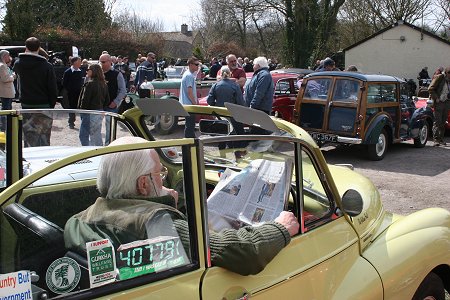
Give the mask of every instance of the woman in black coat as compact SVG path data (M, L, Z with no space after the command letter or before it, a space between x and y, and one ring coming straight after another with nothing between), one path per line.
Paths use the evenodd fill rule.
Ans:
M103 72L100 65L94 64L88 67L86 75L87 81L83 86L78 103L78 108L90 110L103 110L110 103L110 99L107 86ZM103 145L101 133L102 121L103 120L102 115L88 114L81 114L81 123L79 136L82 146L101 146Z

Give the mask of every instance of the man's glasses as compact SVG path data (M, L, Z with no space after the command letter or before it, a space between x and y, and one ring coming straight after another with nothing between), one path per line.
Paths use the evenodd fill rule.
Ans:
M161 171L157 172L153 172L146 174L143 175L143 176L155 174L159 174L162 180L163 180L167 177L168 173L168 169L165 166L161 165Z
M198 66L199 66L199 63L192 63L193 65Z

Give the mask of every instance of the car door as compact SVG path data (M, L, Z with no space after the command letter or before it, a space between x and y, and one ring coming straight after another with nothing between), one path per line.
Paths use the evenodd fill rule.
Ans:
M296 83L295 78L282 78L277 81L275 85L274 97L272 109L272 113L285 120L292 122L293 111L295 104L297 93L295 86Z
M347 136L351 137L356 135L357 130L358 118L360 107L361 91L362 83L358 80L350 78L342 78L338 77L335 80L332 96L328 103L328 110L326 110L327 116L326 132L337 134L341 136Z
M85 151L45 167L38 172L31 174L0 195L0 273L12 275L25 270L34 271L38 275L31 284L34 292L45 293L49 299L60 295L67 298L90 299L105 296L109 299L116 298L129 299L143 297L166 299L198 299L199 284L205 269L205 261L201 217L195 212L200 210L198 198L200 194L196 179L195 147L191 141L149 142L146 146L142 144L127 145L126 150L109 147L98 148L93 151ZM152 248L133 247L119 253L119 248L115 246L117 266L111 270L120 274L111 278L111 282L102 285L90 283L92 279L102 279L105 273L90 275L88 271L89 266L85 257L86 253L67 248L64 242L67 229L64 225L69 218L95 202L97 195L95 176L83 162L90 161L98 163L103 155L113 152L134 151L145 148L155 149L163 156L162 143L166 147L177 147L180 151L180 159L175 162L165 158L161 159L170 171L164 184L179 191L179 202L183 201L183 208L189 228L189 242L181 247L168 240ZM50 178L55 179L54 173L69 169L78 166L78 179L68 183L63 177L61 181L44 180ZM153 270L147 261L155 262L155 256L168 261ZM181 182L184 186L170 186L173 181ZM152 259L146 257L149 248ZM175 253L180 260L173 260ZM96 272L104 268L100 265ZM97 260L90 259L91 264ZM146 260L148 268L143 265Z
M382 299L382 286L377 273L373 267L359 255L358 235L342 214L336 213L336 204L329 185L324 178L324 169L315 158L314 153L299 141L278 143L276 149L285 149L273 152L274 144L270 144L272 150L265 153L263 149L256 153L247 153L243 160L253 157L272 157L283 154L287 157L297 158L294 173L295 182L288 208L296 211L301 223L301 230L281 252L257 275L242 276L219 267L212 267L207 269L202 281L201 294L203 299L248 299L299 299ZM238 167L242 160L236 160ZM243 180L242 185L247 184Z
M309 132L314 131L321 132L323 129L327 118L326 113L328 102L328 98L331 91L333 81L332 77L310 77L302 83L303 88L302 89L298 96L299 101L296 108L299 114L297 118L299 122L296 124L305 129Z

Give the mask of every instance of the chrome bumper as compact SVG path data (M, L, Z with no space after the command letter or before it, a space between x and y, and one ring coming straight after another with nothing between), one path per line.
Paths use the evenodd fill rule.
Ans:
M339 136L338 135L337 140L339 143L356 144L360 144L362 143L362 139L357 138L343 137Z

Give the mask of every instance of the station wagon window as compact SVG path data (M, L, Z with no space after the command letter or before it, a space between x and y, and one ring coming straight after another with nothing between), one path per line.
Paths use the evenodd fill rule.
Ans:
M158 176L157 182L164 173L163 185L178 190L178 203L183 205L183 212L172 211L168 206L176 207L176 201L170 197L159 197L129 196L117 198L99 198L100 194L96 187L96 180L83 179L81 173L78 182L67 184L56 182L39 185L35 182L13 196L14 201L2 204L0 219L0 273L7 274L28 270L36 273L40 278L31 284L46 292L50 298L97 287L105 294L116 284L122 289L136 287L136 280L147 284L190 271L195 268L198 255L194 247L196 237L192 235L195 220L192 205L185 205L184 199L192 199L193 195L184 195L183 182L193 182L184 178L183 164L173 165L166 164L167 172L146 174L153 170L141 170L143 174L136 174L137 180L143 176ZM86 158L99 163L102 156ZM95 291L91 291L84 297L91 298L95 297ZM151 213L155 204L158 209L156 213ZM142 224L137 220L145 214ZM93 214L82 213L87 209ZM57 178L49 173L48 178ZM157 195L164 195L162 189Z
M383 103L396 102L398 101L397 96L396 84L394 83L370 83L368 89L367 101L369 104L374 103Z
M355 80L345 79L337 79L336 82L335 88L334 90L333 101L348 102L355 102L358 100L359 88L359 82Z
M327 78L322 78L324 79L309 79L307 82L304 94L304 99L315 99L326 100L328 96L329 91L331 84L331 79Z

